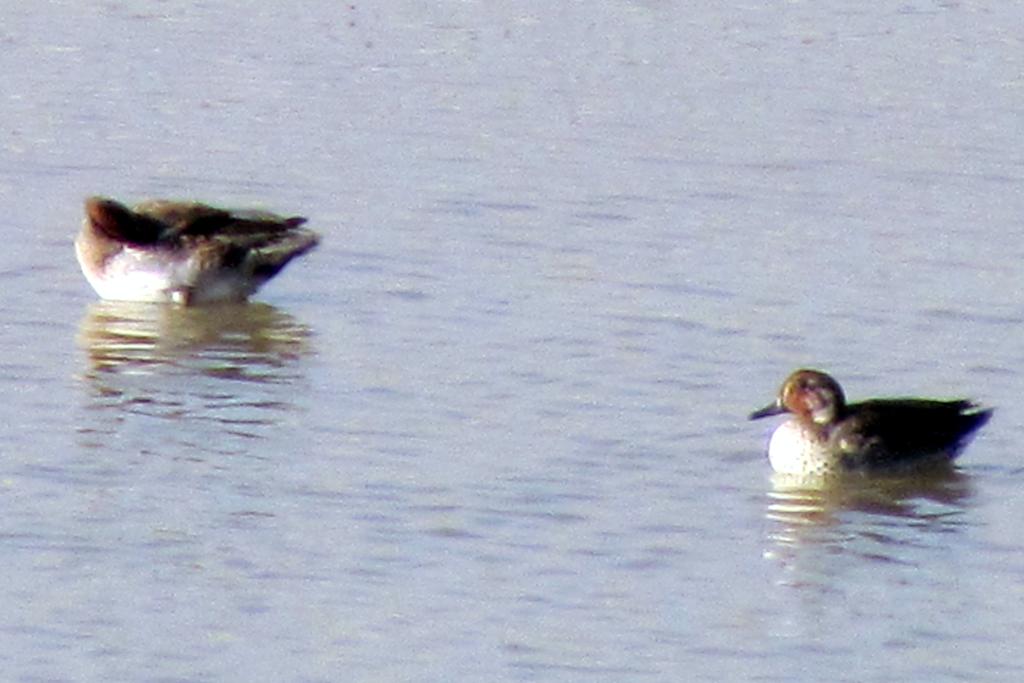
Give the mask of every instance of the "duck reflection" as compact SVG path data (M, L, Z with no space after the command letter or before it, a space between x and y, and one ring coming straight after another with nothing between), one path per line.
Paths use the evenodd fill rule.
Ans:
M292 409L296 382L302 381L300 358L309 352L310 330L290 315L266 304L229 304L200 307L183 307L124 302L99 302L90 306L79 328L79 342L88 357L84 378L90 389L90 407L120 415L131 414L190 421L190 433L203 432L202 424L214 423L247 437L256 435L261 426L277 422ZM92 425L93 430L107 431L112 426Z
M838 480L814 480L777 474L773 476L765 517L770 521L770 555L787 556L787 551L810 545L835 545L855 553L865 550L854 541L868 539L877 543L872 551L881 559L888 551L897 560L901 544L919 544L921 530L943 532L955 531L963 525L963 513L972 491L969 477L953 467L941 467L930 471L902 477L857 477Z
M80 327L79 341L89 355L92 374L135 373L158 366L194 363L196 371L203 374L261 381L284 380L274 370L284 368L307 351L309 330L291 316L265 304L230 304L201 307L182 307L126 302L99 302L91 305Z
M909 476L877 477L853 477L837 480L819 480L780 474L773 474L768 517L801 525L826 522L838 511L847 510L912 518L921 514L922 503L929 501L956 508L970 493L969 478L954 467L940 467L930 471Z

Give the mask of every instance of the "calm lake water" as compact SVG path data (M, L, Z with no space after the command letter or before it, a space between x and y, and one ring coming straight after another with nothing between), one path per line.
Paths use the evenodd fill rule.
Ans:
M1020 333L1024 320L1024 156L1024 6L989 2L771 3L416 3L54 2L10 5L1 26L0 187L8 243L2 254L0 529L0 664L8 681L1017 681L1024 677L1024 379ZM99 303L78 270L71 247L87 195L133 200L165 195L307 215L325 241L244 306L184 309ZM796 366L827 368L854 398L899 394L975 397L998 410L950 476L814 492L773 480L764 452L772 424L745 420Z

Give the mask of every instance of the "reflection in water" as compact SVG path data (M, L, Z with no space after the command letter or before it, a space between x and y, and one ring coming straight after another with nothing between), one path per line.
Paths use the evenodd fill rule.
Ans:
M932 518L932 513L922 511L923 503L928 501L956 508L969 494L969 479L955 468L938 468L932 471L912 476L890 477L853 477L836 481L775 474L772 479L773 489L769 494L770 502L767 517L788 525L800 526L829 523L840 510L853 510L868 513L927 519Z
M964 504L971 492L969 477L952 468L940 468L932 472L908 477L851 478L838 481L809 480L781 475L774 475L766 515L772 526L769 532L770 548L766 555L786 562L798 559L800 549L805 546L830 545L836 550L872 555L877 560L900 561L900 546L920 543L920 531L946 532L957 530L962 523ZM857 542L865 539L873 541L870 553Z
M93 374L142 372L154 366L195 363L195 370L204 374L260 381L280 381L287 379L276 372L305 352L309 331L290 316L268 305L259 303L198 307L184 307L124 302L100 302L92 305L80 326L79 341L89 354Z
M294 384L302 379L296 361L308 352L310 331L289 315L263 303L186 308L154 304L100 302L91 306L80 325L79 342L87 354L88 365L83 377L91 389L89 407L95 410L100 423L82 427L80 434L101 436L84 444L100 447L129 415L140 415L178 422L188 421L188 428L147 424L155 439L208 449L214 448L211 437L224 448L224 435L259 437L261 429L278 422L293 409Z
M781 476L774 477L766 511L768 529L765 558L775 565L771 581L777 592L773 593L770 627L773 636L804 642L822 643L826 636L849 628L851 610L856 611L867 594L883 619L890 618L886 605L918 600L913 594L920 589L928 590L927 583L910 577L921 577L920 570L948 561L952 534L960 534L970 525L965 516L972 493L970 477L950 467L914 477L884 478L853 478L830 482L799 480Z

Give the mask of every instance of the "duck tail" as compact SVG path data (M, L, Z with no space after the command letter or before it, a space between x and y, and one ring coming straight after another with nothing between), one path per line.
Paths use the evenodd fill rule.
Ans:
M311 230L299 229L293 229L269 244L253 250L249 255L252 266L252 274L263 281L269 280L275 276L292 260L310 251L319 244L320 236Z

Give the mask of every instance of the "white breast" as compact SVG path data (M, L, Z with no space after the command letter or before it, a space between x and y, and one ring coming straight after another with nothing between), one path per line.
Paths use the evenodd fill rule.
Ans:
M768 455L772 468L779 473L803 476L822 476L835 473L836 468L835 459L829 452L825 444L816 439L816 435L803 427L797 420L790 420L777 427L769 442Z

